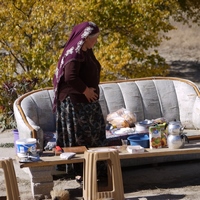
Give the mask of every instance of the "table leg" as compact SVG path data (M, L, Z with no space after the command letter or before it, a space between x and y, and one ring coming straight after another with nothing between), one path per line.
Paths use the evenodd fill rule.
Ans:
M52 190L54 185L53 181L52 172L53 166L45 166L43 167L32 167L28 168L28 172L31 179L31 188L33 197L41 195L50 195L50 191Z

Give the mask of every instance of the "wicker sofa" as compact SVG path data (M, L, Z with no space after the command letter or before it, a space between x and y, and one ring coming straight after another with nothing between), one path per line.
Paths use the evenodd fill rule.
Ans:
M197 86L192 82L188 80L172 77L151 77L147 78L142 78L100 83L100 98L99 100L101 105L105 120L108 114L113 112L123 107L129 110L137 115L137 122L146 119L155 119L163 116L167 121L180 120L184 126L189 138L192 139L196 139L200 138L200 92ZM54 93L52 88L43 88L45 89L36 90L23 95L14 101L14 113L17 124L17 128L19 133L19 138L27 138L32 137L40 139L42 145L43 144L44 134L48 134L55 132L56 124L56 120L55 115L52 111L52 104Z

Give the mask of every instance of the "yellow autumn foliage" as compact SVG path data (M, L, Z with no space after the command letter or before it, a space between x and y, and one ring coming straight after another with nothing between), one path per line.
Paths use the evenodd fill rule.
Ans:
M4 126L9 124L6 120L8 117L13 116L12 106L15 99L19 96L31 90L48 86L52 86L52 78L60 55L71 30L74 25L84 21L93 21L100 27L101 33L97 44L94 50L96 55L102 66L101 81L160 75L161 76L167 75L169 67L166 63L164 58L159 55L156 49L165 37L163 33L170 31L174 28L170 23L170 17L187 22L188 16L198 21L200 15L193 9L198 6L196 1L192 0L181 1L173 0L90 0L30 0L0 0L0 93L0 112L3 116L0 122L4 122ZM184 9L185 13L181 15L179 11Z

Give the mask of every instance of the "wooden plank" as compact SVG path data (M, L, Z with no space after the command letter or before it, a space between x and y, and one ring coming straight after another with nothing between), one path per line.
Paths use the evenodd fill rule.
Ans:
M180 151L180 149L168 151L152 151L147 149L144 153L130 154L132 153L119 153L120 160L121 159L125 159L142 158L155 157L166 156L183 155L193 154L197 154L199 153L200 155L200 148L194 148L192 149L186 149L188 150L184 149L185 150L181 149Z
M74 147L64 147L62 148L63 152L73 152L79 154L83 153L88 149L84 146L76 146ZM62 152L55 149L53 149L53 152L55 152L55 155L60 155Z
M125 150L120 151L120 147L106 147L107 148L115 148L119 150L119 155L120 159L125 159L144 158L151 157L168 156L194 154L200 154L200 141L191 141L190 144L185 144L184 148L180 149L171 149L167 148L155 149L145 149L145 152L139 153L133 154L135 153L130 153ZM78 154L77 153L75 157L68 160L64 159L61 159L59 155L55 156L55 154L50 154L47 152L43 154L46 156L42 156L40 159L42 160L36 162L20 163L20 168L27 167L31 167L48 166L61 164L80 163L84 162L84 154L82 153ZM97 149L103 148L105 148L104 146ZM90 148L92 149L96 149L98 148ZM16 159L19 161L19 158Z
M41 157L40 160L41 161L31 162L20 163L20 168L29 167L37 167L48 166L52 166L62 164L80 163L82 163L84 162L84 154L78 154L73 158L68 160L66 159L61 159L60 156L55 156ZM17 160L19 161L19 159L17 156Z

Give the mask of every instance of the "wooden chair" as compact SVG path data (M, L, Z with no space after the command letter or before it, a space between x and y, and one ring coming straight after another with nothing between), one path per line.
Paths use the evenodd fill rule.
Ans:
M4 158L0 157L0 168L2 168L4 172L5 181L6 187L6 192L7 200L20 200L20 198L18 186L17 182L16 175L13 163L13 160L10 158Z

